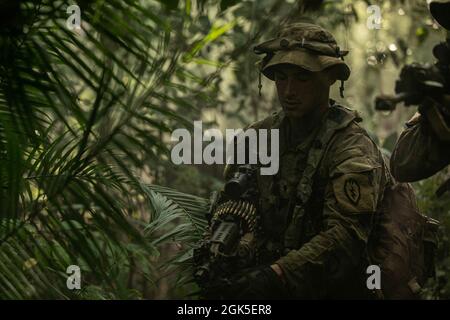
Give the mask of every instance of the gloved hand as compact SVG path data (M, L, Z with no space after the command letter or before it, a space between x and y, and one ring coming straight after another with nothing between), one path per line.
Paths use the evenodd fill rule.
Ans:
M282 281L281 277L269 266L260 266L258 267L244 270L229 279L214 283L209 287L208 291L213 294L212 296L217 299L287 299L288 297L287 289Z

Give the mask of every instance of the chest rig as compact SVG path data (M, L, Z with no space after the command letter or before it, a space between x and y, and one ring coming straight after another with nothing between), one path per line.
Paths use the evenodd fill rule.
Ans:
M303 142L292 148L284 148L282 139L280 139L280 167L279 174L272 176L258 176L258 184L261 191L260 200L260 205L262 216L262 232L265 236L265 249L268 253L269 260L286 253L293 249L297 249L320 231L320 223L321 209L320 205L323 201L323 195L320 190L325 184L317 181L326 180L326 176L321 179L316 178L321 161L328 150L334 136L337 131L346 127L353 121L361 121L354 111L338 105L332 104L320 124ZM268 129L280 128L284 116L281 112L269 118L261 125Z

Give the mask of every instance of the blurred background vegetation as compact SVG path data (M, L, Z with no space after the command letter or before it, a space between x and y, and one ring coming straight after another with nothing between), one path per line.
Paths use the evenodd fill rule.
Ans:
M405 122L416 110L401 107L389 115L374 112L373 101L376 94L392 92L400 69L406 62L433 62L431 50L433 45L444 38L444 31L431 18L424 0L361 1L231 0L126 0L94 1L0 0L0 298L7 299L150 299L195 297L196 286L192 284L189 261L193 244L200 237L205 224L203 217L210 191L222 187L222 166L192 165L176 166L170 163L171 131L182 126L192 130L193 120L203 120L204 126L211 128L239 128L264 117L279 107L273 83L263 78L261 97L258 91L258 58L251 50L256 43L274 37L279 26L289 21L305 19L318 23L333 32L342 48L351 51L346 59L352 70L351 78L346 83L345 98L340 100L337 86L333 90L333 98L359 111L365 120L363 125L387 152L391 150ZM425 299L450 299L450 238L450 197L437 199L433 192L448 173L444 173L415 185L422 212L442 222L436 277L426 288ZM70 264L81 267L81 290L68 290L66 269ZM81 8L81 28L70 30L65 23L70 15L66 8L75 3ZM366 24L372 13L367 11L369 5L379 5L382 14L381 29L369 29Z

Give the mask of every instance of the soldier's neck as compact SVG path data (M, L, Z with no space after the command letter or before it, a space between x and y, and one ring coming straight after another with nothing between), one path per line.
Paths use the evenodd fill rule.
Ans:
M329 107L329 104L327 103L311 110L311 112L305 114L301 117L289 117L288 119L292 129L296 129L292 132L298 131L296 132L300 133L304 131L310 131L319 124Z
M288 118L290 130L290 136L292 142L300 142L305 138L320 124L322 119L329 108L329 103L326 104L314 109L313 111L301 117L296 118L292 117Z

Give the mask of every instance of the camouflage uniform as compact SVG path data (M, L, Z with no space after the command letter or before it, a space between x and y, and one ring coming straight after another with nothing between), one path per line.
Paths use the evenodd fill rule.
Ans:
M411 182L427 178L436 173L445 167L450 163L450 142L441 141L436 135L432 129L429 122L421 114L417 114L407 123L407 127L398 140L391 158L391 167L393 176L400 181Z
M275 176L258 176L258 186L261 193L259 203L261 219L261 229L258 238L260 249L258 264L278 264L283 272L287 289L291 298L367 298L372 296L366 286L367 275L365 271L369 263L366 252L366 245L376 212L389 178L381 152L365 131L358 124L361 120L355 112L330 101L330 107L324 115L310 115L299 121L298 125L304 127L302 137L291 137L289 123L282 110L249 127L257 129L271 129L276 128L280 130L280 170ZM318 55L319 59L311 64L313 57L317 53L312 50L302 51L296 56L296 48L289 48L282 56L272 55L277 63L292 63L308 69L312 64L316 72L332 65L342 66L339 74L340 80L348 78L349 70L345 63L337 57ZM290 43L293 38L314 45L314 41L335 45L334 40L330 34L317 26L306 24L296 24L288 27L281 38L287 37ZM266 67L275 65L272 60L267 59L262 64L262 72L271 79L271 71ZM228 165L224 177L229 178L236 169L236 165ZM280 37L267 43L276 47L276 42L280 43Z
M420 108L422 115L418 112L407 124L407 128L401 135L394 150L390 163L393 176L398 180L404 182L411 182L427 178L433 175L445 167L450 163L450 97L442 97L440 112L435 112L440 114L440 121L446 122L445 128L445 133L446 139L439 139L443 136L435 133L442 131L436 130L438 122L436 116L430 118L430 115L426 108ZM430 13L437 22L446 29L450 30L450 0L431 0L429 4ZM450 190L450 179L436 193L441 196L445 191Z

